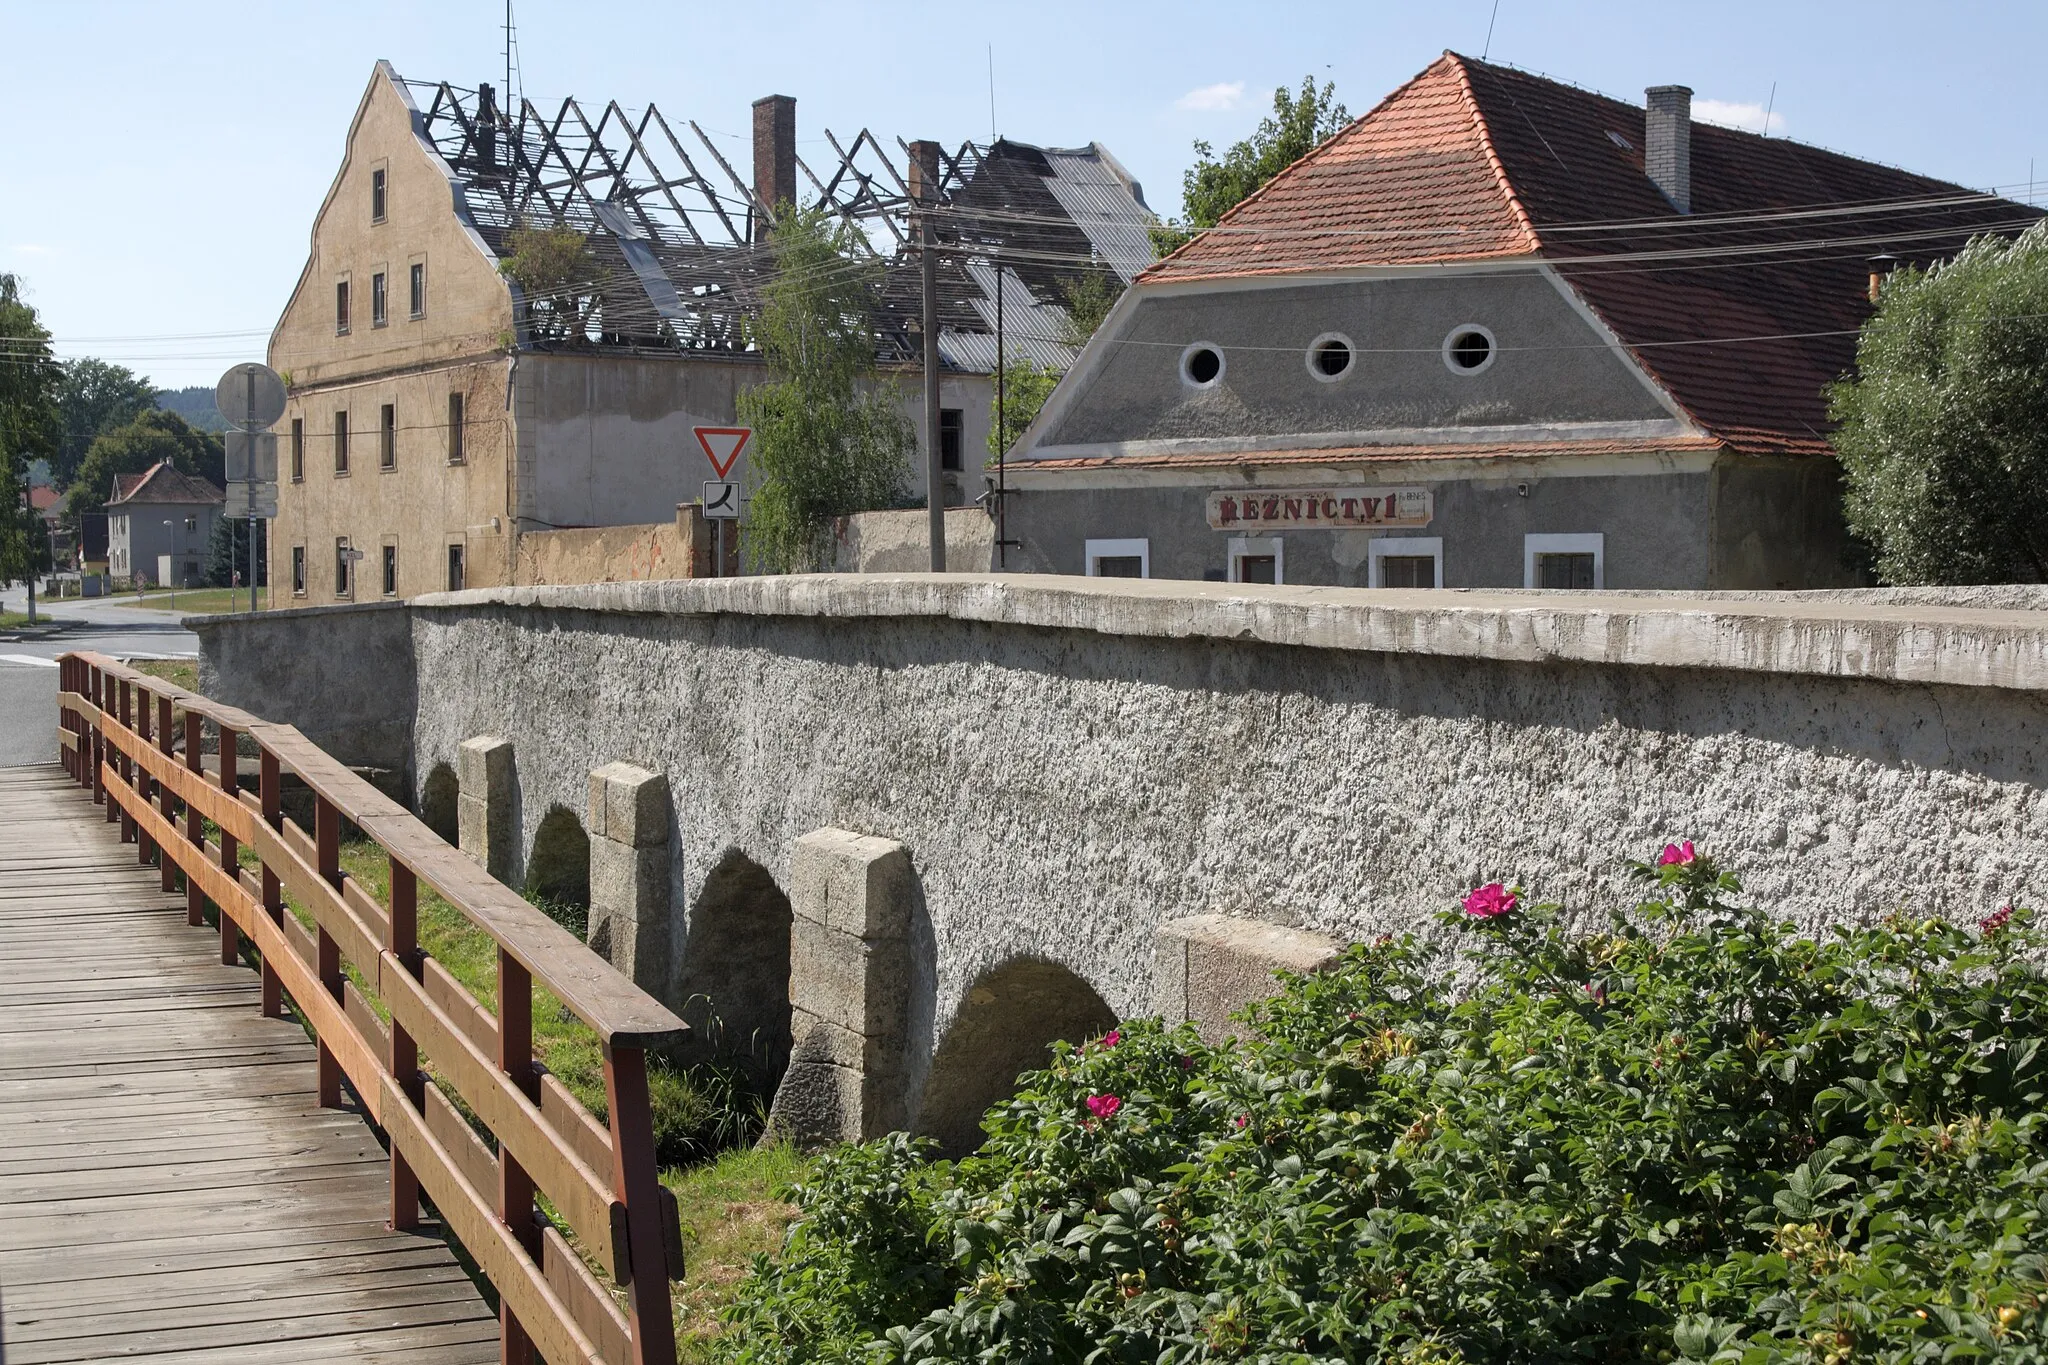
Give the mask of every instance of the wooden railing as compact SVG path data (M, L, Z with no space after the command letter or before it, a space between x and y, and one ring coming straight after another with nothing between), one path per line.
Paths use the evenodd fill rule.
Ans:
M271 724L88 652L61 656L59 732L65 769L92 792L170 892L182 872L190 923L201 925L204 900L219 908L220 961L233 964L246 937L260 959L262 1011L279 1017L287 1000L316 1039L319 1103L339 1106L343 1078L390 1141L390 1225L417 1227L422 1191L498 1292L505 1361L669 1365L676 1359L668 1282L684 1268L674 1198L657 1180L645 1051L684 1038L688 1026L584 945L290 726ZM533 1057L532 1006L538 982L600 1037L609 1125L602 1125ZM498 945L495 1017L416 942L419 886L429 886ZM389 861L389 903L381 903L339 867L343 819L376 843ZM310 789L315 815L310 833L282 814L286 773ZM536 1194L623 1290L625 1310L536 1203ZM421 1068L422 1054L496 1140L495 1154ZM257 791L244 791L238 778L245 738L255 749ZM389 1013L388 1027L342 965L349 964ZM220 764L212 780L202 768L210 728ZM311 933L285 908L285 893L314 920ZM245 847L259 865L241 867Z

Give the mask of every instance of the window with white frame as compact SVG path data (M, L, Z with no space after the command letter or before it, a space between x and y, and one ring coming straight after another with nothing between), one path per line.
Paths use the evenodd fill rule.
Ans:
M1086 576L1105 577L1149 578L1149 540L1142 538L1124 539L1088 539L1085 543Z
M1262 538L1232 538L1227 543L1227 578L1229 582L1248 583L1284 583L1284 546L1281 537Z
M1443 585L1442 559L1443 547L1442 537L1415 537L1381 536L1373 539L1369 546L1369 586L1376 588L1437 588Z
M1604 588L1604 533L1573 533L1569 534L1532 534L1525 536L1525 587L1573 590L1595 590Z

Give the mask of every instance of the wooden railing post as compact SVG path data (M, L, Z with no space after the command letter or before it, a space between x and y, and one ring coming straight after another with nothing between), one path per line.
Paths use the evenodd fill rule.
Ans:
M627 1211L630 1276L626 1284L628 1319L637 1356L634 1365L671 1365L677 1355L669 1303L666 1255L659 1220L662 1208L652 1132L651 1107L643 1049L605 1044L603 1056L613 1155L613 1190Z
M154 747L154 695L145 685L137 684L135 688L136 734L146 746ZM157 789L147 769L138 767L133 777L137 797L145 805L155 804ZM139 863L146 865L152 862L157 852L154 839L138 827L137 846Z
M95 722L93 741L93 779L95 791L95 801L105 807L105 819L111 823L119 818L117 803L110 801L105 786L106 744L102 727ZM109 681L103 669L95 667L93 671L95 705L103 716L111 704Z
M167 694L157 697L157 719L155 731L159 751L168 757L175 753L174 728L174 709L171 697ZM178 799L168 784L153 782L158 799L159 810L166 822L174 824ZM175 859L168 850L159 849L160 889L168 893L174 889L177 872Z
M316 796L315 815L316 862L318 874L338 892L342 889L342 877L339 864L340 812L325 796ZM342 1002L344 980L338 943L323 924L317 928L316 973L323 989L338 1002ZM338 1060L323 1039L317 1043L317 1096L320 1107L340 1108L342 1072Z
M122 725L132 729L134 725L133 704L133 688L125 677L117 682L118 707L117 716ZM124 782L133 788L135 781L134 763L125 750L116 748L116 767ZM137 842L140 835L132 812L123 807L120 812L122 842Z
M501 946L498 953L498 1066L536 1105L539 1100L538 1076L533 1067L532 1020L532 977L525 967ZM501 1139L498 1145L500 1183L499 1216L537 1264L542 1258L540 1229L535 1217L536 1187L528 1173ZM509 1306L501 1300L501 1365L527 1365L533 1358L530 1339Z
M238 799L238 731L219 725L218 786L233 799ZM226 906L217 906L220 949L220 963L233 966L239 959L239 938L237 928ZM240 884L239 841L223 827L219 836L219 867L230 879Z
M59 656L59 690L60 696L73 690L71 686L73 662L69 657ZM75 780L75 770L72 760L74 751L66 745L60 748L60 763L66 774ZM59 729L69 734L71 727L71 709L60 701L59 716Z
M417 939L417 880L414 871L395 857L389 857L390 895L386 947L416 980L423 975ZM419 1065L417 1045L411 1033L395 1017L391 1022L388 1065L408 1103L416 1110L425 1110L425 1083ZM408 1230L419 1225L419 1180L395 1143L390 1152L390 1225L393 1230Z
M203 782L203 735L204 717L200 712L188 709L184 726L186 768L197 776L197 781ZM187 926L196 927L203 925L203 894L196 878L186 875ZM202 850L204 841L201 811L197 805L186 802L184 834L188 843Z
M265 746L260 750L259 789L263 822L273 830L282 831L281 792L282 775L279 759ZM282 1018L282 987L275 965L265 957L261 973L261 1012L265 1017ZM280 878L267 862L263 862L261 878L263 909L272 922L281 926L283 921L283 901Z

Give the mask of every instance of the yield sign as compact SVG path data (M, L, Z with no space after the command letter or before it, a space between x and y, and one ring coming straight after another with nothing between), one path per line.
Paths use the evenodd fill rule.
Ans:
M695 435L720 480L727 476L752 433L751 427L725 427L693 427Z

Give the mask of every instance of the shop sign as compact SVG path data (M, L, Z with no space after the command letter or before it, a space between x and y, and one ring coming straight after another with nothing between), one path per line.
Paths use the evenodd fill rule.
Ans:
M1433 494L1424 488L1366 489L1351 488L1332 490L1307 489L1272 492L1244 489L1212 492L1207 499L1207 517L1212 529L1237 529L1247 526L1297 528L1423 527L1433 518Z

